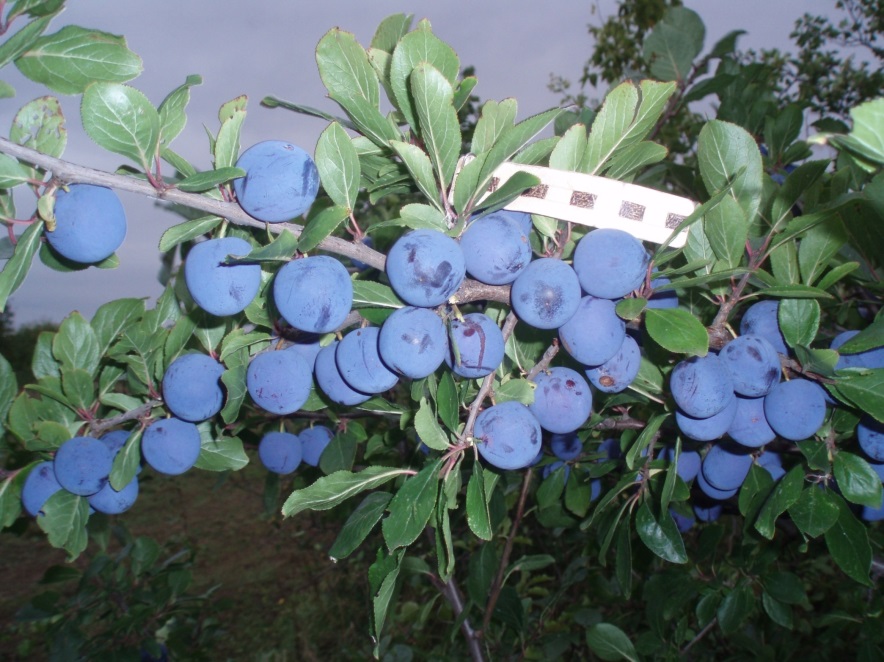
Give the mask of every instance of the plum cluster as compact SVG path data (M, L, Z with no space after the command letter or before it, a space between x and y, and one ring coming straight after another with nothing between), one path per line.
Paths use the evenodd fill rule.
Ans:
M317 425L304 429L299 435L288 432L269 432L264 435L259 443L258 452L260 460L267 470L282 475L292 474L298 467L303 462L311 466L318 466L322 454L335 435L328 427Z

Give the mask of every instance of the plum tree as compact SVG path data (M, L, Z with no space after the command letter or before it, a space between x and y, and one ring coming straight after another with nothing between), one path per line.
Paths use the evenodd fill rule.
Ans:
M257 296L261 283L261 267L256 264L226 264L225 260L229 255L246 256L251 252L251 245L246 241L238 237L225 237L210 240L197 244L190 250L184 265L185 282L191 295L198 306L210 314L218 316L232 315L242 311Z
M199 422L210 418L219 412L223 404L224 396L220 381L225 366L211 357L197 352L180 356L171 363L163 375L162 387L165 404L176 417L186 421Z
M55 228L46 232L46 239L50 246L64 257L74 262L87 264L98 263L110 257L123 243L127 230L125 210L116 193L109 188L87 184L73 184L56 192L54 210Z
M575 314L580 303L580 285L576 275L571 266L560 260L553 258L540 258L531 262L519 275L512 284L511 296L513 309L519 318L531 326L540 329L553 329L561 327Z
M642 243L626 231L610 228L601 228L590 231L578 243L574 253L574 269L585 292L591 296L609 299L616 299L626 295L639 287L645 279L649 264L649 256Z
M341 28L329 31L315 49L319 76L340 112L269 97L263 103L326 122L311 156L288 143L270 141L238 154L248 101L240 95L220 108L218 129L206 125L212 167L200 171L172 143L186 127L192 76L156 106L128 83L141 66L122 38L76 29L45 32L62 0L18 0L0 4L0 62L81 102L83 127L98 146L129 160L114 172L97 172L63 160L65 121L51 96L25 105L0 143L0 219L9 237L0 241L0 309L37 259L58 270L86 269L59 256L50 243L77 186L97 186L153 197L183 218L161 237L163 294L154 302L130 298L103 304L89 320L77 312L37 338L27 380L0 359L0 525L13 526L23 507L69 556L100 553L108 513L128 508L127 494L147 495L153 473L240 470L282 438L283 453L265 465L270 473L293 469L292 436L307 467L289 480L267 474L263 506L274 510L284 486L283 518L314 510L316 530L339 529L330 557L366 568L371 638L330 656L451 659L566 657L684 658L825 656L827 642L856 642L858 659L878 659L884 635L866 625L881 611L873 588L881 525L866 526L881 505L878 441L884 409L880 396L882 331L880 201L882 154L876 131L882 102L859 104L843 126L825 117L812 141L800 137L815 124L801 108L781 104L765 67L749 67L735 52L736 32L704 52L702 23L694 12L668 0L641 36L635 72L592 107L554 108L520 120L514 99L476 104L475 80L427 22L400 15L385 20L366 48ZM104 447L96 494L80 496L46 479L46 461L57 473L72 435ZM462 638L429 636L449 619ZM836 566L857 585L832 589ZM22 193L38 195L33 213L20 211ZM692 112L712 95L715 119ZM418 653L396 641L408 624ZM822 608L837 608L846 618L810 618ZM543 443L544 429L572 431ZM833 149L811 154L811 141Z
M308 153L298 146L279 140L267 140L254 145L241 154L236 163L237 167L246 171L246 176L232 180L239 205L250 215L257 219L270 223L277 223L290 220L301 215L308 210L313 203L319 190L319 175L315 163Z
M414 306L430 307L439 305L447 301L459 288L466 272L464 256L460 246L456 241L439 231L423 229L409 232L398 239L391 248L387 256L386 271L393 289L400 298Z

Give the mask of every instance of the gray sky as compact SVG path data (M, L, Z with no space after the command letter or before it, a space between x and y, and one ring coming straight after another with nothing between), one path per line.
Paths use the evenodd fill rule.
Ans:
M216 132L219 105L243 93L249 96L249 112L242 133L243 148L265 139L286 139L311 152L325 124L320 120L258 106L266 94L336 112L338 108L326 99L314 60L314 47L325 32L335 26L354 33L361 44L367 45L378 23L389 14L404 11L431 21L435 34L455 48L463 65L475 66L479 82L474 92L483 100L515 97L519 102L519 119L554 106L560 100L545 88L552 73L576 80L592 46L586 27L617 11L615 0L595 2L506 0L459 0L351 1L331 0L310 4L280 0L233 2L222 0L125 0L77 0L50 26L50 32L70 23L127 36L129 47L144 59L144 74L130 82L157 104L189 74L202 74L203 85L192 90L188 126L172 146L201 169L211 167L204 125ZM157 242L161 233L179 218L136 196L122 195L129 222L128 238L118 253L122 266L113 272L92 268L73 274L58 274L36 261L25 283L10 299L18 325L44 320L59 321L74 309L89 317L102 302L119 297L155 297L159 294ZM834 0L740 0L686 0L685 5L699 12L707 27L706 48L732 29L747 29L740 48L788 47L788 35L800 13L829 13ZM77 97L61 97L70 137L64 159L112 171L122 160L95 147L80 129ZM47 92L8 67L1 76L16 88L16 98L0 100L0 132L6 133L19 106ZM20 217L30 212L32 200L17 198Z

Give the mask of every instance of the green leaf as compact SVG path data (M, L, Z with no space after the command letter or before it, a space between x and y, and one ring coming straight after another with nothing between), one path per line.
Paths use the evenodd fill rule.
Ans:
M444 452L449 449L449 443L448 438L439 424L435 415L429 404L425 398L421 398L418 410L414 420L415 430L422 442L432 449Z
M5 66L31 47L49 25L51 21L51 16L31 21L13 34L0 45L0 67ZM7 19L7 27L13 15L11 11Z
M33 259L40 247L44 225L44 221L34 221L18 238L13 255L5 264L0 272L0 312L4 311L9 297L23 282L30 268Z
M111 485L113 489L120 491L134 479L140 466L141 454L141 440L144 428L137 427L130 434L125 444L115 457L109 479Z
M303 231L297 240L297 249L304 253L314 250L320 243L334 232L349 216L350 212L347 207L336 205L319 210L316 214L311 213L308 221Z
M880 317L859 333L852 337L837 349L840 354L853 354L858 352L862 352L884 346L884 318Z
M9 136L11 141L57 158L62 156L67 142L67 130L65 126L65 120L58 99L50 96L42 96L24 105L14 117Z
M459 119L453 105L453 88L448 79L434 67L428 64L421 63L413 70L410 81L420 134L443 189L447 191L453 177L461 147L461 135Z
M83 95L81 106L81 115L83 126L90 138L103 148L131 159L146 172L151 171L157 151L159 136L159 115L144 94L134 88L117 83L94 83L87 88Z
M305 510L327 510L333 508L349 498L363 491L377 487L398 476L410 474L410 470L378 466L370 466L357 473L342 471L320 478L308 487L293 492L283 505L282 512L285 517L291 517Z
M789 508L789 514L796 526L807 536L816 537L822 535L832 527L838 519L840 511L837 504L832 498L831 491L819 489L815 484L803 490L798 501Z
M440 482L438 474L442 461L440 460L426 466L416 475L406 479L394 496L390 503L388 517L383 520L382 525L383 536L388 548L391 552L400 547L406 547L414 542L422 532L435 508Z
M373 631L375 644L374 653L375 658L379 658L383 626L388 615L395 592L404 552L401 551L391 557L395 564L393 568L386 574L380 584L378 591L373 597Z
M617 152L643 140L653 128L676 88L675 83L662 83L646 80L637 85L631 82L622 83L609 92L601 109L593 122L580 170L589 174L599 174L607 163Z
M329 552L329 556L336 561L347 557L355 551L367 537L380 520L393 495L387 492L375 492L366 496L348 518L344 524Z
M726 594L717 611L718 623L724 633L729 634L737 632L754 608L755 598L751 588L747 583L742 582Z
M15 475L6 478L0 485L0 528L5 528L12 525L22 512L21 493L22 488L27 475L36 463L20 469Z
M86 522L89 516L89 505L87 499L73 494L64 490L60 490L48 498L42 509L43 514L37 517L37 523L46 534L51 545L57 548L64 548L68 553L68 559L72 560L78 557L86 548L88 541L88 535L86 531Z
M797 345L810 346L815 338L819 329L821 314L819 303L813 299L786 299L780 300L778 308L778 319L779 327L787 344L792 347Z
M466 501L466 512L468 525L474 534L481 539L488 541L493 538L493 534L488 503L488 496L485 491L485 483L482 466L477 461L473 467L473 471L468 482Z
M510 176L502 185L476 205L476 209L481 209L486 213L490 213L504 207L513 201L526 190L540 184L540 179L535 175L523 171L519 171Z
M436 396L437 415L439 419L450 431L457 433L459 425L460 401L454 379L450 371L444 371L439 380Z
M363 307L400 308L405 305L395 294L391 288L383 284L370 281L355 280L353 283L353 307L357 309Z
M29 170L14 159L6 154L0 154L0 188L6 189L10 189L27 182L31 177Z
M702 49L705 36L705 26L697 13L684 7L670 7L645 39L642 50L643 59L650 64L650 72L654 78L669 81L685 81L690 74L694 59L698 56Z
M664 348L672 352L692 355L705 356L708 351L709 338L706 329L702 324L693 314L686 310L679 309L646 309L645 314L645 320L646 328L652 339Z
M73 407L79 410L89 410L95 400L95 385L91 373L79 368L64 367L62 374L62 382L64 394Z
M247 173L241 168L229 166L208 171L200 172L189 176L177 183L176 187L181 190L187 192L203 192L217 187L233 179L244 177Z
M275 237L271 243L253 250L246 255L240 256L228 255L225 260L225 264L271 262L290 261L297 250L301 248L299 240L289 229L285 229Z
M650 550L665 560L679 564L688 562L682 538L671 515L667 512L662 515L658 522L647 500L638 510L636 516L636 529L641 539Z
M94 331L99 356L104 355L110 347L128 326L138 321L143 315L145 311L145 304L143 299L126 298L108 302L100 306L91 320L91 326Z
M316 59L321 80L332 96L341 98L358 96L377 109L379 102L378 78L369 61L368 55L365 50L356 40L353 34L343 31L338 28L333 28L323 36L316 48Z
M859 583L866 586L874 586L869 577L872 561L872 551L866 526L861 523L852 513L847 503L841 498L833 494L832 498L839 508L839 517L833 526L826 531L825 540L830 553L837 564L847 575Z
M212 149L214 159L213 164L215 169L230 167L235 165L239 156L241 128L246 116L247 97L243 96L235 98L223 104L219 112L220 127Z
M549 167L568 171L578 171L587 146L587 135L585 125L579 123L571 126L557 144L550 155L549 162Z
M564 503L566 508L578 517L582 518L587 515L592 499L592 484L588 481L576 475L565 483Z
M338 95L332 93L329 97L343 108L357 130L381 148L387 148L389 141L403 138L398 130L381 113L378 108L360 96Z
M206 435L202 435L202 440L200 454L194 466L199 469L210 471L236 471L246 466L249 460L244 450L242 441L236 437L222 436L216 439Z
M647 299L640 297L624 298L616 304L616 314L623 320L630 321L638 318L645 309L647 303Z
M788 629L792 629L793 625L792 608L789 606L772 597L766 590L762 594L762 605L765 612L772 620L779 625Z
M857 407L879 421L884 422L884 369L877 369L858 374L839 371L838 380L834 386L835 391L841 398Z
M162 234L159 244L159 251L166 252L178 245L201 236L210 232L220 225L223 219L216 216L205 216L170 227Z
M801 495L804 486L805 474L803 466L799 464L794 467L781 478L763 506L755 523L755 527L761 535L768 539L772 539L775 531L775 524L778 517L797 502Z
M517 100L510 98L499 102L492 100L486 101L482 106L481 112L474 131L471 146L471 153L480 154L489 151L505 131L513 127L517 111Z
M597 656L604 660L613 661L623 659L638 662L639 658L632 643L626 634L615 625L607 623L598 623L591 626L587 631L586 636L587 644Z
M786 218L803 193L816 183L831 163L827 160L817 160L801 164L792 172L788 174L784 183L777 192L772 205L771 215L772 223L775 227Z
M718 258L731 268L739 266L744 254L749 231L749 226L743 210L733 197L724 197L720 203L707 212L704 222L705 233L713 250Z
M518 378L512 378L505 382L495 389L495 401L498 403L509 401L516 401L526 405L530 405L534 403L536 385L530 380Z
M613 179L626 180L632 177L641 169L664 160L669 152L666 147L649 141L642 141L628 146L615 153L608 161L604 171L604 176Z
M63 94L81 94L92 81L125 82L139 75L142 70L142 61L136 54L129 50L123 37L75 26L67 26L53 34L42 37L32 44L15 62L18 69L28 78Z
M708 192L714 193L731 186L729 195L739 203L748 222L753 223L761 202L763 166L759 150L754 138L743 127L713 119L704 125L700 132L698 140L698 158L701 176Z
M798 251L798 259L803 282L807 285L812 285L826 269L830 260L849 242L850 238L840 216L835 216L809 229L801 238Z
M445 232L449 230L445 215L438 209L432 206L424 204L413 203L404 206L400 211L402 224L410 228L415 229L427 228ZM370 227L374 228L380 224L375 224Z
M409 125L414 128L418 127L419 123L411 93L410 80L413 72L419 65L426 64L438 70L447 81L453 85L460 71L460 62L454 50L432 33L429 22L421 21L417 28L403 37L394 50L390 64L390 86L394 96L395 103Z
M358 193L361 173L359 157L351 139L339 123L333 122L321 134L315 149L315 160L323 188L335 204L350 211L355 207Z
M198 75L189 75L184 83L174 90L163 100L158 109L160 123L159 128L159 144L163 147L168 147L175 138L179 135L186 125L186 115L185 110L190 98L190 87L202 84L202 78Z
M804 285L796 285L773 286L769 286L752 294L758 296L763 295L768 296L788 298L809 298L832 299L832 295L824 291L817 288Z
M850 114L853 121L853 129L850 134L864 157L874 160L877 164L884 164L884 138L881 134L881 127L884 123L884 99L878 98L858 105L850 110Z
M795 605L806 604L807 600L807 594L801 578L790 572L778 571L766 576L762 578L762 584L766 592L779 601L786 604Z
M61 362L63 367L80 368L93 375L97 374L97 370L101 356L100 348L96 334L92 327L76 310L68 316L62 323L53 341L53 353L56 359Z
M842 494L847 501L878 510L882 505L882 482L880 477L869 465L867 461L856 455L841 450L835 456L833 465L835 477L839 488Z
M493 171L501 164L510 158L532 140L562 113L564 109L555 108L531 116L502 132L492 148L487 153L481 161L479 174L474 188L475 192L482 192L490 181Z
M343 470L351 470L355 458L358 441L364 440L364 435L360 438L355 434L350 424L347 431L336 434L325 449L320 458L320 469L327 475Z
M426 153L415 145L392 139L389 144L402 160L416 184L428 201L441 210L442 209L441 196L433 176L433 165Z

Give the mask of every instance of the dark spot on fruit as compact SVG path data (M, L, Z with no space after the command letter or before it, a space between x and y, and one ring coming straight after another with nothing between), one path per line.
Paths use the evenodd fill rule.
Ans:
M746 346L746 351L751 358L758 362L762 362L762 356L759 350L755 347L751 345Z
M611 377L606 375L600 378L599 383L606 387L611 387L615 385L615 380Z
M572 389L576 387L576 382L570 379L569 379L565 381L566 388L571 389Z

